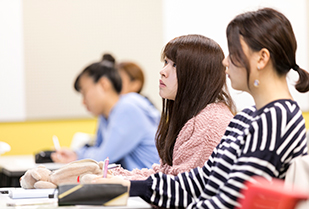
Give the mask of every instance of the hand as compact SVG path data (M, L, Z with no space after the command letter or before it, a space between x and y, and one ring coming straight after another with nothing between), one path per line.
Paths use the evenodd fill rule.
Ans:
M51 154L51 158L54 162L59 163L67 163L77 160L77 155L74 151L67 148L61 148L60 150L56 151L57 152Z
M100 183L111 184L115 183L117 184L121 184L128 187L129 189L130 187L130 182L129 180L125 180L119 177L112 176L108 175L108 178L106 178L98 177L93 180L92 183Z

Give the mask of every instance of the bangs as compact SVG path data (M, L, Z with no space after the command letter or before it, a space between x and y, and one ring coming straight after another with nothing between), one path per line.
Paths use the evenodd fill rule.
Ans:
M165 46L165 47L163 51L161 56L161 60L163 61L165 57L166 57L176 63L177 62L176 57L177 59L177 51L179 47L179 42L177 43L174 41L175 39L171 41Z
M234 65L240 67L246 67L246 58L244 53L242 49L241 42L240 44L241 33L238 26L237 26L232 23L230 23L227 29L227 33L228 47L230 59L233 64Z

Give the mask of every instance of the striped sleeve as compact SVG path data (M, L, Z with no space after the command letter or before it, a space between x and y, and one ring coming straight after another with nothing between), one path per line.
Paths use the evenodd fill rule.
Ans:
M196 201L201 194L205 185L204 172L202 168L195 168L188 172L183 173L176 176L166 175L160 172L152 175L147 180L143 181L131 181L130 196L139 196L148 202L159 206L165 208L172 208L176 207L183 208L188 206L192 202Z
M182 173L175 177L159 173L153 175L145 181L139 183L145 186L142 193L137 194L147 201L160 207L173 208L173 207L202 208L232 208L239 206L238 199L243 197L240 190L245 189L244 181L254 181L252 177L257 175L269 180L273 178L284 178L290 162L296 157L302 155L306 155L307 151L304 120L298 106L294 103L286 100L274 103L256 113L253 109L244 111L233 118L221 142L214 151L209 159L202 168L195 168L188 172ZM132 182L133 192L136 183Z

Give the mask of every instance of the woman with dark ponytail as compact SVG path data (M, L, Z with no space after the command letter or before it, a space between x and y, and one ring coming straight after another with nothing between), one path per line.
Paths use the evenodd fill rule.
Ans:
M309 74L298 66L295 57L297 45L293 30L289 20L281 13L269 7L252 12L246 12L235 17L229 24L226 31L229 51L229 55L223 61L228 76L234 89L245 91L251 95L255 102L255 106L250 107L237 114L231 121L219 145L215 148L208 161L206 161L203 167L193 169L188 172L182 173L174 177L160 173L155 174L143 181L127 181L114 178L106 181L118 181L130 186L130 196L141 196L146 201L163 208L234 208L239 206L243 197L242 190L246 189L245 181L255 182L253 176L259 176L269 181L275 178L284 179L290 164L297 157L307 155L306 131L304 119L297 103L290 94L286 79L287 73L292 69L298 72L299 78L295 88L301 92L307 92L309 88Z

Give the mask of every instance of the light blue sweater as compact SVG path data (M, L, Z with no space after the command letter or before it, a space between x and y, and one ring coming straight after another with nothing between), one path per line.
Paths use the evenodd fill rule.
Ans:
M144 168L151 168L153 163L159 163L159 158L155 143L155 136L160 118L160 113L146 98L136 93L130 93L122 96L110 112L108 119L102 116L99 117L99 122L96 143L93 147L86 146L76 151L79 159L91 158L97 161L102 161L107 157L109 157L110 163L120 162L124 168L131 170L135 168L141 169Z

